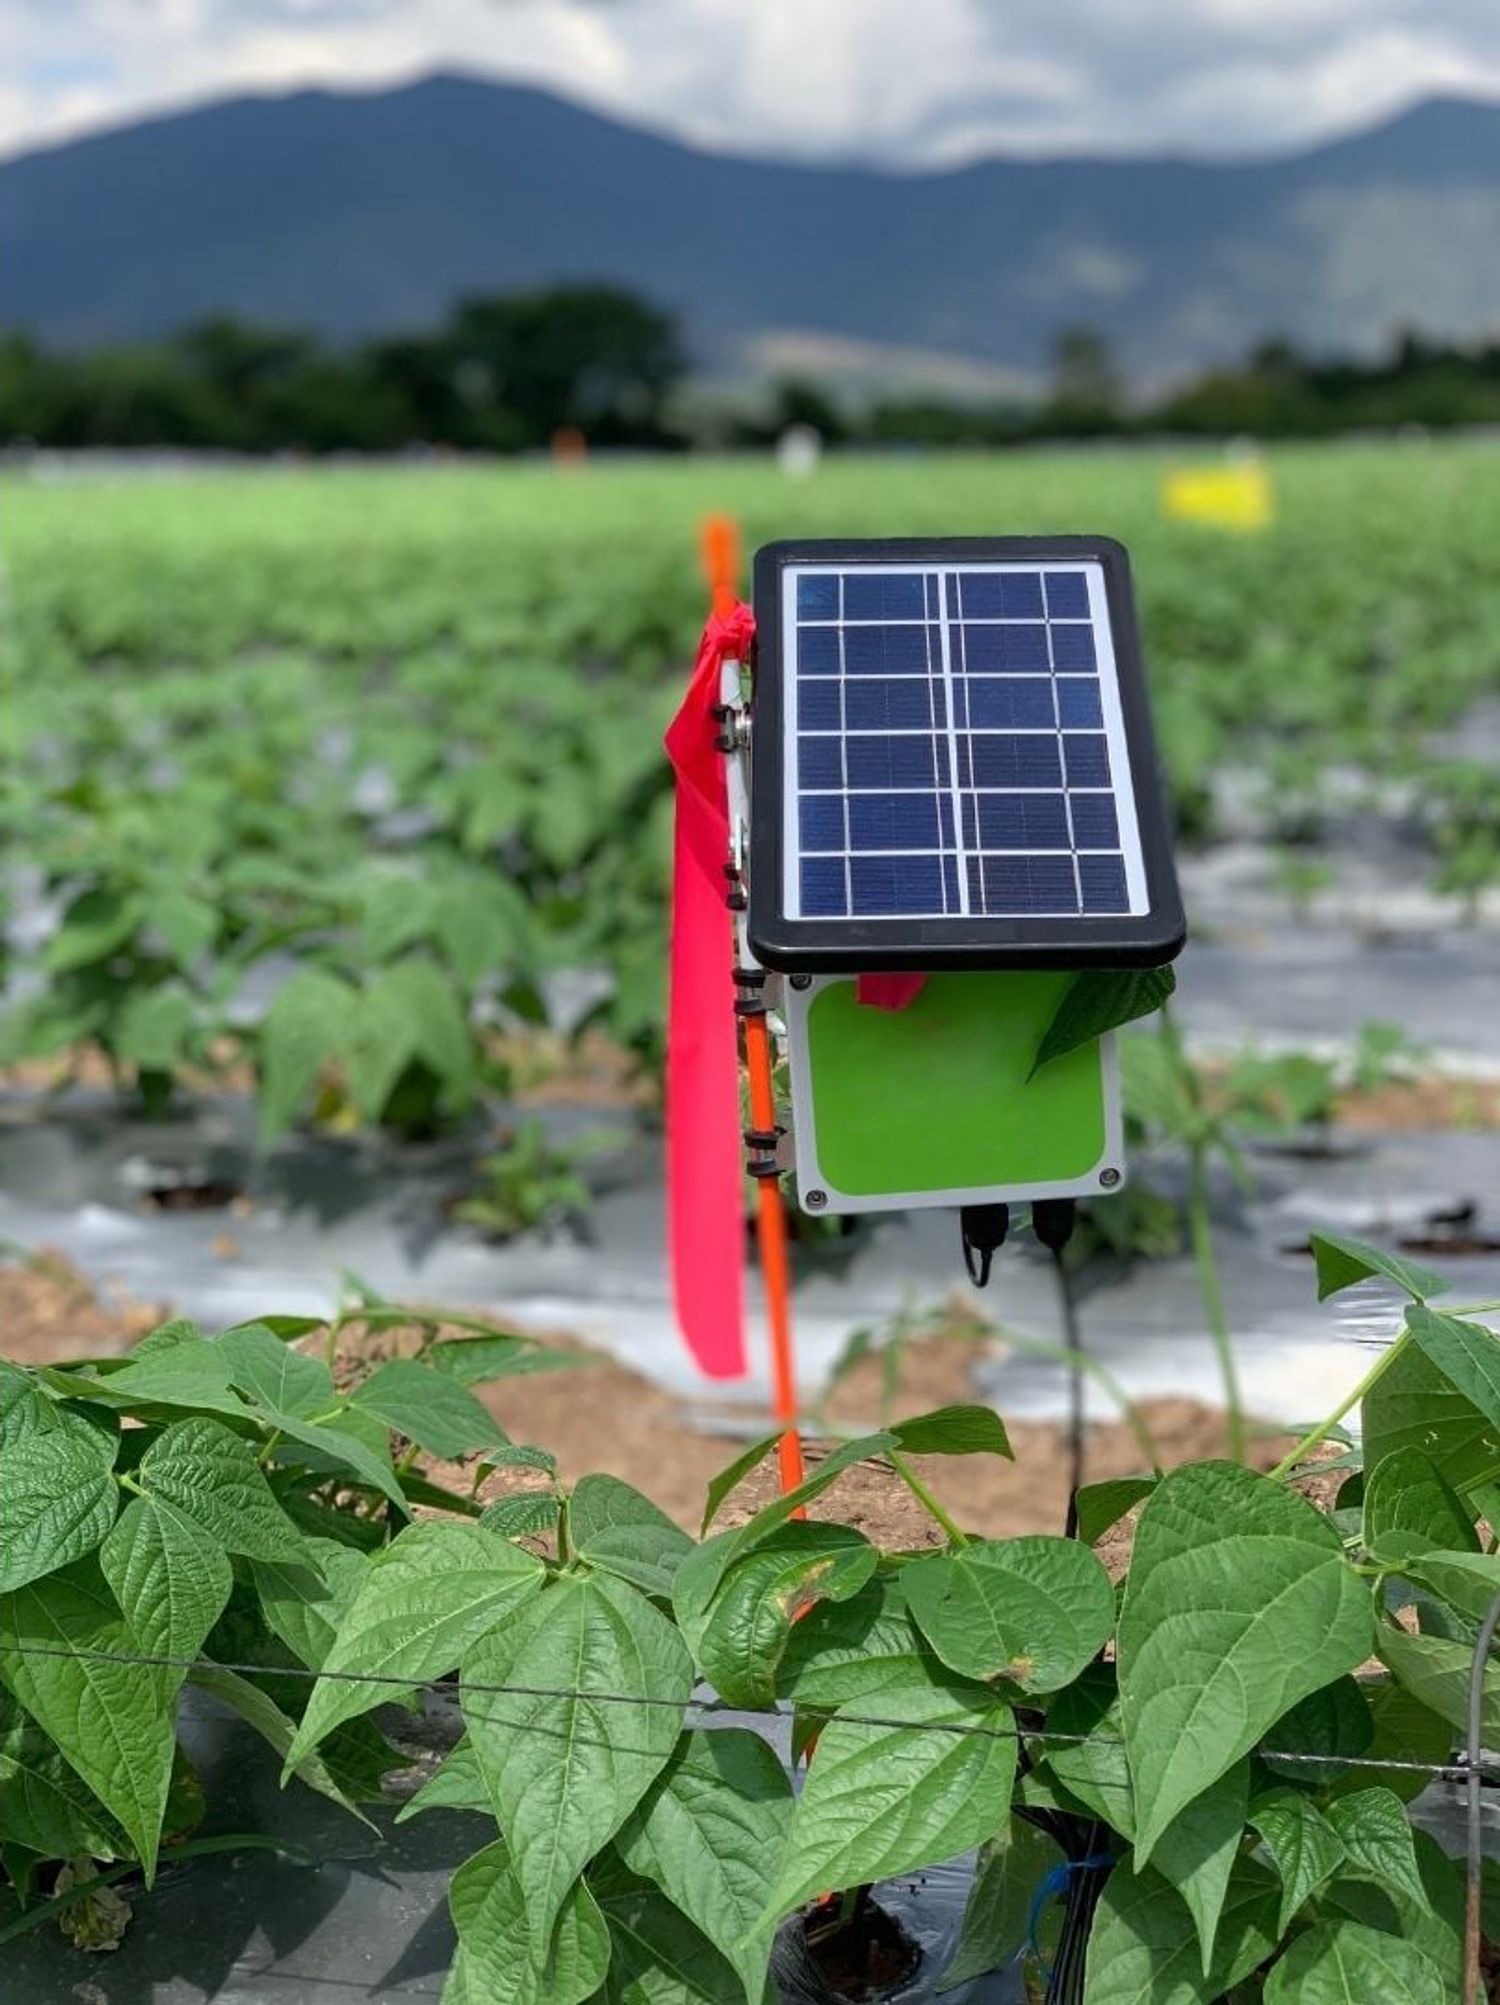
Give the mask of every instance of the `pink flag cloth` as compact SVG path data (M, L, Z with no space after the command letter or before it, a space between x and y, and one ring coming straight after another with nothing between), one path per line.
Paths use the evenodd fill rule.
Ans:
M723 662L746 659L755 634L754 614L740 601L707 621L686 696L664 739L677 781L666 1088L666 1122L669 1259L679 1328L697 1365L708 1377L739 1378L746 1372L744 1325L744 1233L733 925L726 901L729 834L726 776L715 716Z
M857 975L855 997L857 1004L892 1012L904 1010L921 991L927 979L925 972Z

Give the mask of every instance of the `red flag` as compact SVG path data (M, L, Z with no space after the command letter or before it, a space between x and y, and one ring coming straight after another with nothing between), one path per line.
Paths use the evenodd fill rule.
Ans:
M720 674L724 661L746 659L756 629L752 610L737 601L706 625L686 698L666 734L666 749L677 776L666 1096L669 1258L679 1327L696 1362L708 1377L742 1377L746 1369L743 1296L744 1233L733 925L725 897L729 834L726 778L714 709L720 700Z
M856 979L855 999L858 1004L893 1012L903 1010L917 997L928 978L925 973L860 974Z

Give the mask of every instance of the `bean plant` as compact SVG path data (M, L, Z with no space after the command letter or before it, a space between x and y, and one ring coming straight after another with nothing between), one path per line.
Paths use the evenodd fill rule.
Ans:
M63 1861L67 1906L99 1861L134 1862L145 1882L182 1843L185 1767L172 1722L184 1679L240 1710L297 1779L358 1809L393 1758L381 1731L391 1699L457 1674L465 1732L400 1817L444 1807L472 1814L476 1844L449 1889L457 1946L446 2005L652 2000L763 2005L778 1932L847 1892L857 1919L872 1887L977 1849L977 1871L946 1987L1020 1956L1036 1996L1098 2005L1314 2005L1349 1998L1438 2005L1459 1998L1463 1871L1408 1814L1426 1765L1448 1763L1462 1731L1474 1639L1500 1589L1500 1341L1477 1317L1496 1304L1441 1309L1442 1278L1373 1247L1323 1236L1313 1242L1320 1295L1377 1284L1405 1301L1404 1326L1354 1390L1264 1474L1228 1458L1089 1485L1079 1496L1077 1536L972 1537L940 1499L943 1457L1012 1454L1003 1422L986 1407L953 1405L832 1446L797 1490L751 1511L734 1499L775 1443L758 1441L713 1481L697 1538L610 1475L564 1484L544 1451L510 1445L469 1386L514 1364L516 1339L492 1329L438 1339L341 1387L301 1345L305 1324L272 1320L210 1337L180 1322L156 1331L127 1360L3 1375L7 1508L0 1531L0 1854L17 1896L34 1899ZM839 1478L869 1463L910 1489L932 1522L929 1542L889 1552L836 1516ZM418 1474L391 1431L437 1456L524 1463L536 1487L483 1506ZM806 1772L799 1794L765 1733L776 1716ZM1500 1733L1500 1670L1484 1683L1484 1733ZM1341 1431L1357 1407L1361 1446Z

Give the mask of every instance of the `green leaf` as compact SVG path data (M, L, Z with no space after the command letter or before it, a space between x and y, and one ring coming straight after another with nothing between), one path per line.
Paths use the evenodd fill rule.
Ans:
M1406 1344L1393 1356L1363 1402L1361 1432L1367 1470L1374 1471L1385 1458L1411 1446L1426 1455L1447 1481L1462 1491L1500 1463L1500 1430L1464 1396L1415 1344Z
M1360 1751L1399 1761L1433 1766L1446 1764L1452 1755L1455 1736L1449 1724L1418 1701L1395 1678L1384 1674L1358 1681L1370 1730ZM1303 1782L1322 1779L1326 1796L1353 1793L1367 1784L1369 1772L1352 1766L1322 1772L1301 1767L1293 1779ZM1421 1773L1391 1771L1384 1776L1384 1785L1405 1802L1413 1800L1426 1787L1429 1778ZM1279 1741L1282 1729L1279 1724L1274 1734Z
M619 1860L608 1852L590 1871L590 1885L609 1926L612 1957L599 2005L744 2005L743 1984L735 1969L656 1886L629 1873Z
M479 1520L480 1524L510 1539L547 1535L557 1526L561 1507L559 1498L554 1492L537 1490L518 1493L500 1498L486 1507Z
M780 1761L761 1736L745 1728L684 1732L670 1760L614 1842L630 1869L655 1883L741 1973L749 2005L759 2005L765 1985L771 1938L763 1920L792 1812L791 1789Z
M1086 2005L1211 2005L1245 1977L1276 1947L1277 1886L1271 1875L1253 1861L1241 1860L1235 1867L1221 1917L1216 1951L1210 1974L1205 1978L1192 1918L1166 1877L1149 1868L1133 1873L1125 1864L1117 1865L1106 1883L1089 1938L1085 1985Z
M262 1144L269 1144L292 1124L325 1067L344 1052L359 1005L359 994L349 983L318 967L304 965L277 991L263 1021L260 1037L259 1127Z
M366 984L353 1019L353 1036L347 1064L351 1094L365 1119L378 1120L403 1070L412 1059L423 1059L454 1095L465 1093L473 1080L474 1048L468 1024L453 989L432 961L414 956L380 969Z
M1257 1799L1249 1811L1249 1821L1262 1838L1283 1885L1276 1933L1283 1937L1300 1909L1334 1876L1345 1860L1344 1848L1338 1834L1308 1794L1284 1787Z
M507 1445L507 1436L479 1400L451 1376L410 1359L394 1359L381 1366L351 1394L355 1407L377 1417L388 1427L404 1435L441 1460L456 1460L468 1453Z
M290 1562L253 1561L252 1572L261 1609L269 1628L310 1668L322 1670L340 1625L366 1577L369 1561L362 1552L331 1538L313 1537L305 1542L306 1559Z
M1372 1627L1371 1595L1344 1559L1338 1534L1311 1505L1282 1486L1232 1463L1210 1462L1173 1471L1158 1486L1142 1512L1117 1636L1122 1719L1135 1795L1138 1863L1146 1862L1161 1832L1181 1810L1239 1759L1298 1700L1361 1663L1369 1655Z
M794 1520L730 1569L702 1620L683 1621L684 1633L703 1673L723 1699L746 1708L768 1708L774 1703L778 1670L795 1623L821 1601L847 1601L870 1581L880 1557L875 1547L851 1527Z
M275 1561L298 1555L303 1549L302 1536L276 1502L249 1444L214 1420L190 1419L172 1423L155 1439L139 1465L138 1480L145 1494L174 1507L231 1553Z
M219 929L219 908L214 902L183 890L167 891L153 900L150 910L150 922L165 941L179 967L190 968L215 942Z
M152 989L136 991L127 998L114 1031L113 1042L118 1058L139 1068L172 1072L180 1062L195 1022L196 1012L193 1000L185 990L176 984L165 984Z
M677 1569L684 1557L694 1549L694 1540L644 1495L630 1485L606 1474L582 1477L567 1502L567 1520L570 1543L579 1561L625 1580L653 1596L670 1598Z
M491 1814L491 1799L472 1741L466 1733L456 1744L425 1783L398 1812L394 1821L398 1824L435 1809L458 1809Z
M1478 1553L1479 1543L1471 1518L1452 1486L1441 1475L1428 1456L1412 1446L1384 1457L1370 1468L1365 1481L1363 1503L1363 1532L1367 1547L1393 1534L1414 1538L1423 1545Z
M1415 1856L1413 1832L1404 1803L1390 1789L1376 1786L1343 1795L1329 1805L1326 1818L1344 1848L1346 1862L1343 1871L1346 1876L1369 1879L1375 1885L1412 1903L1418 1910L1432 1911Z
M439 1341L423 1353L423 1363L468 1387L509 1377L561 1369L576 1369L591 1363L588 1353L576 1353L544 1346L529 1339L514 1334L492 1334Z
M250 1418L249 1409L231 1387L229 1359L219 1349L199 1336L147 1351L138 1346L123 1367L98 1382L98 1395L112 1404L131 1407L154 1406L206 1410L242 1420Z
M455 1969L459 1976L459 1996L492 2005L580 2005L598 1990L610 1961L610 1937L602 1914L582 1880L570 1889L549 1937L537 1940L522 1887L504 1840L497 1840L466 1860L453 1875L448 1898L460 1944Z
M760 1465L781 1439L781 1432L777 1430L754 1441L709 1481L701 1531L704 1535L726 1499L753 1469Z
M1233 1869L1245 1828L1249 1789L1249 1762L1242 1759L1177 1814L1156 1841L1155 1868L1171 1882L1188 1906L1198 1933L1203 1976L1207 1977L1212 1969L1217 1935Z
M892 1690L922 1686L951 1687L953 1679L917 1630L894 1582L876 1579L845 1603L822 1602L794 1626L782 1659L778 1682L779 1695L805 1707L831 1708Z
M1176 989L1175 975L1170 966L1143 970L1087 970L1079 972L1064 993L1039 1045L1028 1076L1032 1079L1043 1066L1118 1027L1160 1009Z
M344 1790L325 1760L317 1753L295 1751L296 1723L260 1688L241 1675L219 1665L200 1665L188 1674L188 1683L224 1703L258 1733L284 1759L283 1782L291 1772L310 1789L335 1803L369 1827L375 1829Z
M126 1841L102 1807L63 1758L52 1738L5 1695L0 1711L0 1843L19 1846L45 1858L66 1858L85 1853L106 1861L118 1857Z
M831 1452L802 1483L770 1503L740 1527L696 1549L692 1564L715 1570L720 1578L727 1568L832 1485L847 1469L881 1454L897 1445L895 1436L883 1431L845 1442Z
M43 1425L32 1425L23 1437L6 1443L3 1462L3 1503L0 1507L0 1591L16 1590L85 1556L100 1544L114 1520L120 1496L112 1471L118 1448L118 1435L95 1426L77 1414L60 1411Z
M1268 1975L1264 1993L1265 2005L1350 2005L1350 2001L1379 2001L1379 2005L1443 2005L1449 1993L1440 1969L1412 1943L1351 1921L1324 1922L1297 1938Z
M1081 1487L1077 1493L1078 1537L1085 1545L1093 1545L1140 1501L1151 1494L1158 1479L1154 1477L1139 1476L1108 1479Z
M1095 1662L1055 1698L1047 1714L1047 1728L1061 1738L1045 1742L1045 1766L1081 1808L1096 1816L1129 1841L1135 1836L1134 1798L1120 1725L1120 1712L1114 1666ZM1075 1742L1060 1736L1083 1736Z
M640 1594L606 1574L591 1572L557 1579L513 1620L496 1625L469 1651L463 1665L463 1709L540 1941L545 1944L560 1908L584 1866L623 1824L672 1754L692 1686L692 1664L676 1629ZM525 1686L524 1692L486 1691L486 1686Z
M782 1865L768 1907L768 1920L786 1913L817 1892L833 1892L943 1862L993 1836L1007 1820L1017 1759L1014 1713L998 1696L980 1689L959 1693L926 1689L884 1693L879 1712L895 1725L869 1726L837 1713L823 1731L794 1815Z
M1482 1624L1500 1590L1500 1554L1469 1552L1436 1551L1403 1554L1398 1563L1403 1576L1429 1589L1474 1624ZM1384 1549L1379 1548L1376 1557L1385 1558Z
M994 1453L1010 1459L1015 1459L1002 1419L993 1409L976 1403L950 1405L892 1424L889 1430L903 1452L918 1455L960 1455Z
M1042 1534L1004 1540L971 1542L958 1551L921 1559L902 1569L901 1586L914 1619L941 1660L963 1676L984 1679L1003 1678L1030 1692L1051 1692L1070 1682L1105 1644L1113 1627L1114 1599L1110 1580L1092 1551L1075 1541Z
M232 1568L222 1545L194 1520L161 1497L139 1497L131 1502L102 1544L99 1557L103 1573L144 1653L180 1661L156 1667L165 1706L183 1683L187 1662L195 1658L226 1604L233 1584Z
M1413 1635L1393 1623L1382 1623L1377 1631L1376 1648L1380 1657L1403 1687L1423 1706L1460 1730L1466 1726L1469 1682L1473 1653L1470 1645L1431 1636ZM1500 1742L1500 1668L1492 1664L1485 1669L1482 1708L1483 1732Z
M44 955L44 966L49 974L60 975L104 960L132 938L145 915L141 900L136 895L103 888L88 890L70 904Z
M1399 1289L1419 1303L1431 1295L1445 1292L1451 1283L1442 1275L1360 1241L1315 1232L1308 1241L1316 1264L1319 1301L1377 1275L1393 1282Z
M1482 1414L1491 1428L1500 1427L1500 1337L1486 1327L1436 1312L1418 1302L1407 1311L1407 1326L1416 1344L1461 1396Z
M1032 1931L1032 1911L1037 1891L1046 1874L1064 1864L1064 1854L1055 1840L1021 1817L1012 1817L1003 1829L981 1849L953 1955L936 1987L941 1994L1002 1966L1025 1945Z
M338 1397L328 1368L321 1360L299 1353L263 1324L255 1323L233 1327L216 1340L212 1348L226 1359L232 1384L270 1416L288 1415L310 1420L336 1406Z
M0 1678L53 1742L74 1771L123 1828L151 1881L172 1772L175 1737L154 1670L115 1659L140 1653L140 1641L124 1621L93 1559L0 1598Z
M339 1626L302 1720L289 1759L296 1760L338 1724L396 1696L402 1684L362 1682L343 1675L352 1671L416 1686L452 1673L474 1643L496 1624L509 1620L539 1591L545 1574L541 1561L491 1531L471 1522L422 1521L409 1526L373 1558Z

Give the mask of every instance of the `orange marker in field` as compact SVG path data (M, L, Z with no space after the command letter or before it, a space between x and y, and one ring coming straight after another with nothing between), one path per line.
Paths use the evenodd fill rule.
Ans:
M719 617L726 616L737 600L741 562L739 525L733 516L721 512L704 517L699 530L700 558L704 577L710 593L712 612Z

